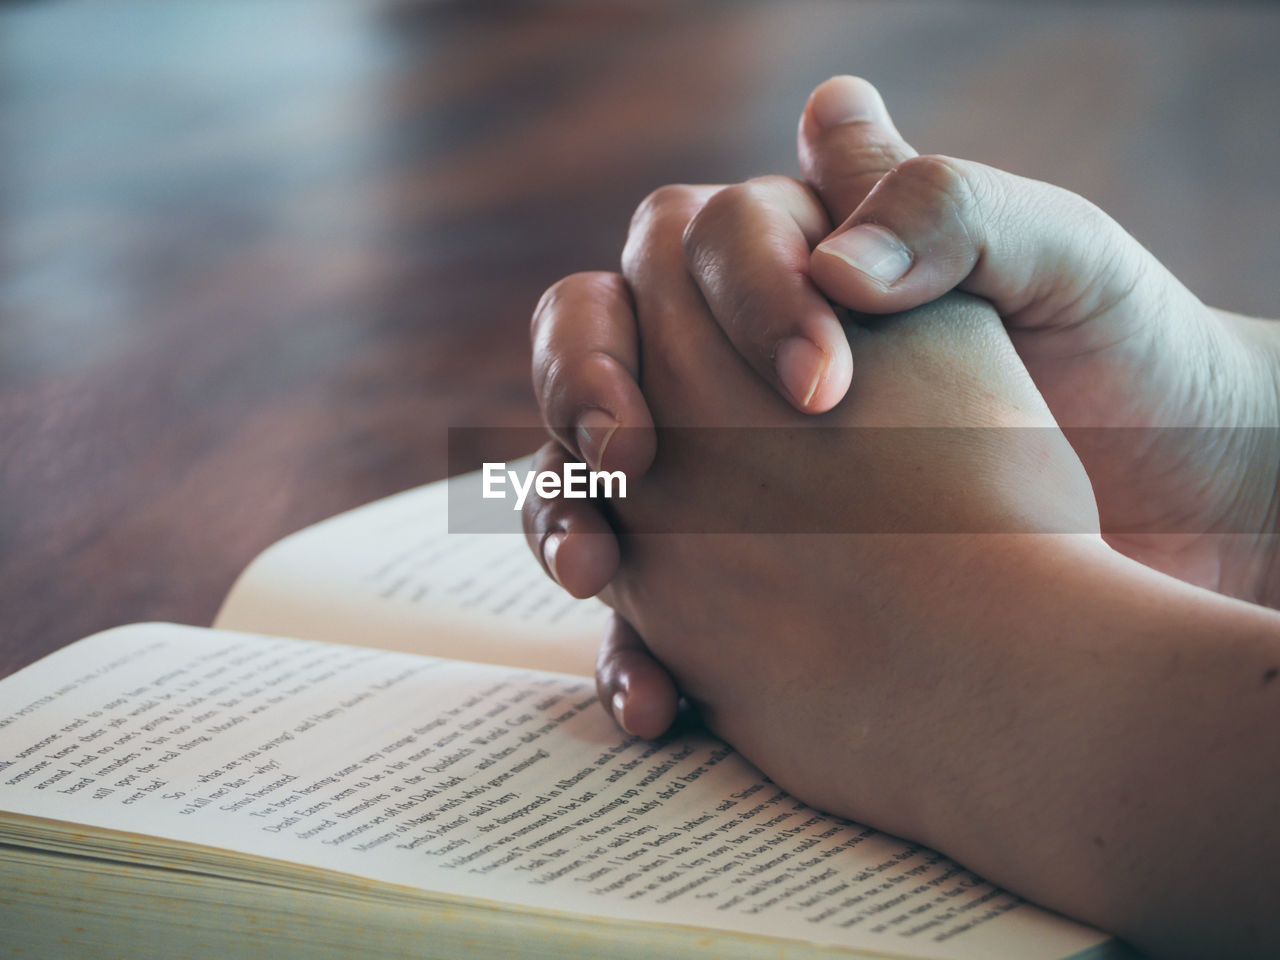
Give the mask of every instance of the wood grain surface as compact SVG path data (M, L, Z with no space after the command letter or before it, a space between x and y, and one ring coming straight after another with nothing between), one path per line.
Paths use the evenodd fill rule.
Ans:
M794 170L794 126L809 88L832 73L857 72L879 84L904 133L922 150L974 158L1073 188L1103 205L1210 302L1247 312L1280 316L1280 7L1264 3L694 2L457 2L55 0L0 5L0 676L94 630L146 618L207 624L238 570L276 538L327 515L444 475L446 427L537 423L528 377L527 317L542 289L568 271L614 266L632 207L664 181L723 181Z

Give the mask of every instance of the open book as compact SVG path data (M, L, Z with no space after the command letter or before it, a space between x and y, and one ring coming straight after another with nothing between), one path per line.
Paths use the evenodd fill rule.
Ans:
M1045 958L1126 956L1109 937L1027 904L932 851L814 811L784 794L727 746L695 730L652 743L622 734L598 706L589 673L606 610L595 602L573 602L547 581L517 534L448 534L443 485L436 483L333 518L275 544L241 576L212 629L159 624L125 626L83 640L0 682L0 940L7 954L40 957L796 957Z

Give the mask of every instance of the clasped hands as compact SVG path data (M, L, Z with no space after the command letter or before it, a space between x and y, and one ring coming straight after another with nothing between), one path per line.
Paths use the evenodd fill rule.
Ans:
M684 695L711 727L784 787L811 804L941 848L1023 892L1097 922L1112 922L1105 909L979 845L968 850L954 827L981 789L1017 798L1020 760L1071 736L1036 711L1064 691L1037 678L1091 669L1069 638L1092 636L1132 599L1160 606L1169 578L1229 597L1271 603L1276 449L1258 449L1254 433L1224 429L1210 444L1189 428L1275 424L1275 339L1265 324L1207 308L1105 214L1072 193L962 160L917 156L896 131L877 92L864 81L842 76L820 85L804 108L798 135L802 181L770 176L731 186L671 186L656 191L636 210L618 273L573 274L548 290L533 316L534 384L552 440L539 454L543 468L557 469L566 457L629 475L631 496L610 506L531 498L524 511L529 543L551 576L576 597L600 595L616 612L597 665L601 702L629 732L661 735ZM697 533L706 515L770 518L769 532ZM740 443L720 443L700 428L732 428ZM1098 622L1074 624L1094 604ZM867 428L889 428L876 443Z

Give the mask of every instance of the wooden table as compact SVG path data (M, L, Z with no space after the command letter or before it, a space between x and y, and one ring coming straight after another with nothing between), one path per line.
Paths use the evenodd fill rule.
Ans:
M614 265L632 206L666 181L720 181L794 169L793 128L809 88L831 73L858 72L879 83L904 132L922 150L975 158L1077 189L1110 210L1208 301L1247 312L1280 316L1280 7L1265 4L696 2L216 2L65 0L0 8L0 676L94 630L145 618L207 623L234 576L259 550L289 531L370 499L444 476L447 426L536 423L528 376L527 317L540 291L565 272Z

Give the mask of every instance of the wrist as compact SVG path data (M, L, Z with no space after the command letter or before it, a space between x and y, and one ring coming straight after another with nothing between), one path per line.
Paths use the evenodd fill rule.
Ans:
M1085 569L1104 575L1119 556L1095 534L985 534L967 538L941 538L916 565L927 602L887 611L892 622L877 629L909 641L890 644L891 658L861 659L849 682L862 704L872 703L876 727L852 766L861 779L869 772L877 784L874 807L843 812L939 849L970 865L965 846L999 825L1003 800L1025 794L1023 778L1039 776L1034 763L1040 747L1022 740L1021 727L1041 708L1048 678L1064 669L1058 649L1064 617L1089 600L1078 584ZM988 820L975 835L974 826Z
M1023 567L1012 587L1036 594L988 622L1004 661L981 700L975 698L972 749L938 777L948 789L931 809L928 842L992 880L1055 909L1161 950L1219 924L1224 928L1260 910L1252 883L1274 884L1280 833L1271 814L1280 786L1280 744L1273 735L1280 712L1272 687L1280 629L1278 614L1185 584L1079 538L1023 556Z
M1082 617L1093 601L1088 584L1118 573L1127 577L1129 562L1092 534L991 536L966 571L967 582L958 584L961 607L947 611L952 635L947 639L953 656L948 660L933 715L934 727L951 732L949 749L932 749L932 769L920 778L919 839L969 863L968 843L986 844L987 830L973 831L976 823L996 829L1005 815L1024 816L1011 809L1002 813L1001 808L1027 794L1027 787L1046 776L1042 725L1061 685L1087 686L1088 660L1065 656L1064 642L1089 630ZM1017 857L1016 842L1008 852Z
M1240 535L1228 537L1238 558L1225 568L1239 570L1234 583L1223 583L1221 592L1272 607L1280 606L1280 402L1280 323L1214 309L1210 310L1229 345L1227 349L1240 373L1238 388L1233 390L1236 406L1222 421L1223 428L1235 432L1231 459L1237 474L1239 519L1227 529Z

